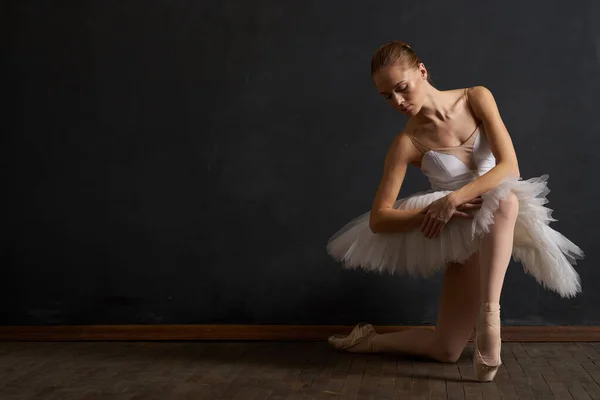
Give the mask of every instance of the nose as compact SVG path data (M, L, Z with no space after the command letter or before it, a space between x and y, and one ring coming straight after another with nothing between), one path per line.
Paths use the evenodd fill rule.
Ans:
M394 93L394 102L396 106L402 107L404 102L404 101L403 97L396 93Z

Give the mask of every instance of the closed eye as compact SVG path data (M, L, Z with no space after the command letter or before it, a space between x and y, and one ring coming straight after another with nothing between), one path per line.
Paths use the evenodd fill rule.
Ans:
M404 86L395 89L396 92L404 92L408 89L408 85L404 85ZM386 93L387 94L383 94L383 97L387 100L391 99L391 95Z

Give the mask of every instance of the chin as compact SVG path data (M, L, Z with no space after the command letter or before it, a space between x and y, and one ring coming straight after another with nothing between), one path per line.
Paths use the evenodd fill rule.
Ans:
M417 115L420 109L413 105L411 109L405 114L412 116L413 116Z

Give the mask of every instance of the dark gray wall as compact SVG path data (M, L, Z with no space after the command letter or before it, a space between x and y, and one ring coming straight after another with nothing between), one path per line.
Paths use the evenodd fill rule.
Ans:
M594 164L599 163L600 7L598 1L409 2L387 1L101 1L73 2L13 2L6 13L9 42L2 55L3 120L2 173L5 203L1 234L0 324L8 325L204 323L285 324L350 324L364 320L379 324L429 324L435 321L440 279L423 280L342 270L325 252L326 239L350 219L368 210L380 177L385 151L405 121L380 98L370 80L369 65L374 48L394 38L409 42L420 55L440 90L483 84L493 92L515 144L524 178L549 174L556 228L583 248L587 255L577 268L582 277L584 294L567 301L541 288L514 263L509 270L503 298L503 319L509 325L600 324L597 238L599 193ZM412 169L400 196L426 188L426 180Z

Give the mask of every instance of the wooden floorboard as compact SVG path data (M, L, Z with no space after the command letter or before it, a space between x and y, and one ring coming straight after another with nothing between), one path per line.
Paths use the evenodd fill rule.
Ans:
M354 326L300 325L213 325L209 324L195 325L166 325L100 325L78 326L0 326L0 341L156 341L211 340L228 341L235 340L252 341L322 341L334 334L347 334ZM556 341L575 342L600 342L600 326L502 326L502 339L506 342ZM378 333L396 332L410 329L433 330L434 326L396 326L374 325Z
M421 359L400 357L387 354L354 354L335 351L325 342L306 341L254 342L208 342L204 341L154 342L0 342L0 399L41 399L45 400L104 399L150 400L155 399L234 399L238 400L353 399L389 400L406 399L473 399L490 400L531 399L600 400L600 342L504 342L502 349L503 364L494 382L481 383L474 380L471 359L473 351L471 342L457 363L439 363Z

